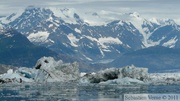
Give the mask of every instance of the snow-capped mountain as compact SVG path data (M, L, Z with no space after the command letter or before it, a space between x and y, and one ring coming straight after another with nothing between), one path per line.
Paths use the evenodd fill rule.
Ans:
M77 10L73 8L62 8L64 9L56 8L48 8L28 7L22 12L14 13L9 16L3 17L0 18L0 22L3 27L7 28L11 28L15 29L20 32L28 38L33 44L44 46L59 53L61 53L75 57L83 60L92 61L96 61L106 59L114 59L119 55L123 53L140 49L146 48L151 46L160 45L165 46L171 48L179 48L179 43L178 39L180 38L178 34L179 32L179 27L173 20L167 19L146 19L140 16L137 12L131 13L121 13L104 11L98 12L82 12Z

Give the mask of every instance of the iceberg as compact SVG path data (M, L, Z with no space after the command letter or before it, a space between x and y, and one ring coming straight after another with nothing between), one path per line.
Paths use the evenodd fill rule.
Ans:
M54 58L50 57L43 57L39 59L34 67L35 68L29 68L23 67L19 68L15 71L11 70L13 69L8 70L8 72L4 74L0 75L0 83L17 82L19 83L24 82L64 82L73 81L77 81L77 78L78 80L80 74L79 73L78 63L77 62L71 63L63 63L60 59L59 61L55 61Z
M135 84L137 83L141 84L145 84L145 83L148 79L148 69L146 68L136 68L136 67L132 65L133 66L128 66L121 68L109 68L96 73L90 73L86 74L82 77L80 78L80 82L83 83L94 83L111 84Z
M81 77L80 80L81 83L98 83L109 80L117 79L119 74L119 69L115 68L109 68L104 70L103 70L96 73L88 73Z
M122 68L111 68L100 71L96 73L87 73L82 75L79 81L81 83L92 83L109 84L128 85L163 85L176 84L180 84L180 73L148 73L148 68L136 67L133 65L129 66L126 66Z
M29 82L33 82L33 79L31 78L26 78L24 74L22 73L23 74L19 73L20 70L24 70L24 68L19 68L18 70L14 71L11 69L8 70L7 73L5 73L1 75L0 76L0 83L8 83L12 82L16 83ZM25 72L28 73L28 71ZM27 67L26 70L28 69Z
M50 57L44 57L40 59L39 59L36 64L34 68L38 71L37 72L34 79L35 79L36 82L45 82L43 81L50 82L59 82L76 81L78 79L80 74L79 75L79 70L78 66L79 67L77 62L71 63L73 64L69 63L63 63L63 61L59 60L60 61L55 61L54 58Z
M88 83L108 84L129 85L160 85L165 84L163 85L174 84L180 84L180 73L148 73L148 68L136 67L134 65L128 66L126 66L122 68L107 68L107 69L96 72L90 73L80 73L79 70L79 66L77 62L71 63L65 63L61 60L57 61L54 58L50 57L41 57L37 62L33 68L31 68L21 67L14 71L10 69L5 73L0 75L0 83L9 83L13 82L13 83L34 82L42 83L45 82L67 82Z
M133 65L129 66L127 66L123 68L120 68L119 71L120 71L119 78L129 77L130 78L136 79L142 81L146 81L148 78L148 68L146 68L138 67L138 68Z
M167 85L176 84L180 84L180 73L150 73L149 76L149 82L153 85Z

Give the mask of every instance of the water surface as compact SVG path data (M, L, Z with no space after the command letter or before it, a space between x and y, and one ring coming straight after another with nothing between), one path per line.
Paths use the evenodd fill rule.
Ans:
M180 94L180 85L161 85L157 86L137 85L124 86L120 85L108 85L92 84L88 84L68 83L46 83L42 84L32 83L27 83L25 84L1 84L0 87L0 101L123 101L123 98L124 94Z

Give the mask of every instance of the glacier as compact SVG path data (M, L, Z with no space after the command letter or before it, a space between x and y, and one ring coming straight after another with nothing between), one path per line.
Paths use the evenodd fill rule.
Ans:
M96 72L90 73L83 73L85 72L80 73L79 68L79 66L77 62L71 63L65 63L61 60L56 61L54 58L50 57L41 57L37 62L33 68L21 67L14 71L10 69L5 73L0 75L0 83L18 83L35 82L39 83L50 82L73 82L87 84L91 83L106 84L130 85L163 85L176 84L180 84L180 73L148 73L148 68L136 67L134 65L122 67L123 68L107 68L107 69Z

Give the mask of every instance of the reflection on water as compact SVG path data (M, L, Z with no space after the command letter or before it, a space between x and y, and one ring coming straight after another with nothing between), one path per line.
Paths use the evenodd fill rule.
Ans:
M153 93L157 94L160 93L174 93L172 94L179 93L180 95L180 86L175 85L167 86L137 86L139 85L131 86L109 85L89 84L66 83L51 83L39 84L34 83L30 84L6 84L0 85L0 100L3 101L52 101L123 101L123 95L126 94L139 94L144 93L142 94Z

